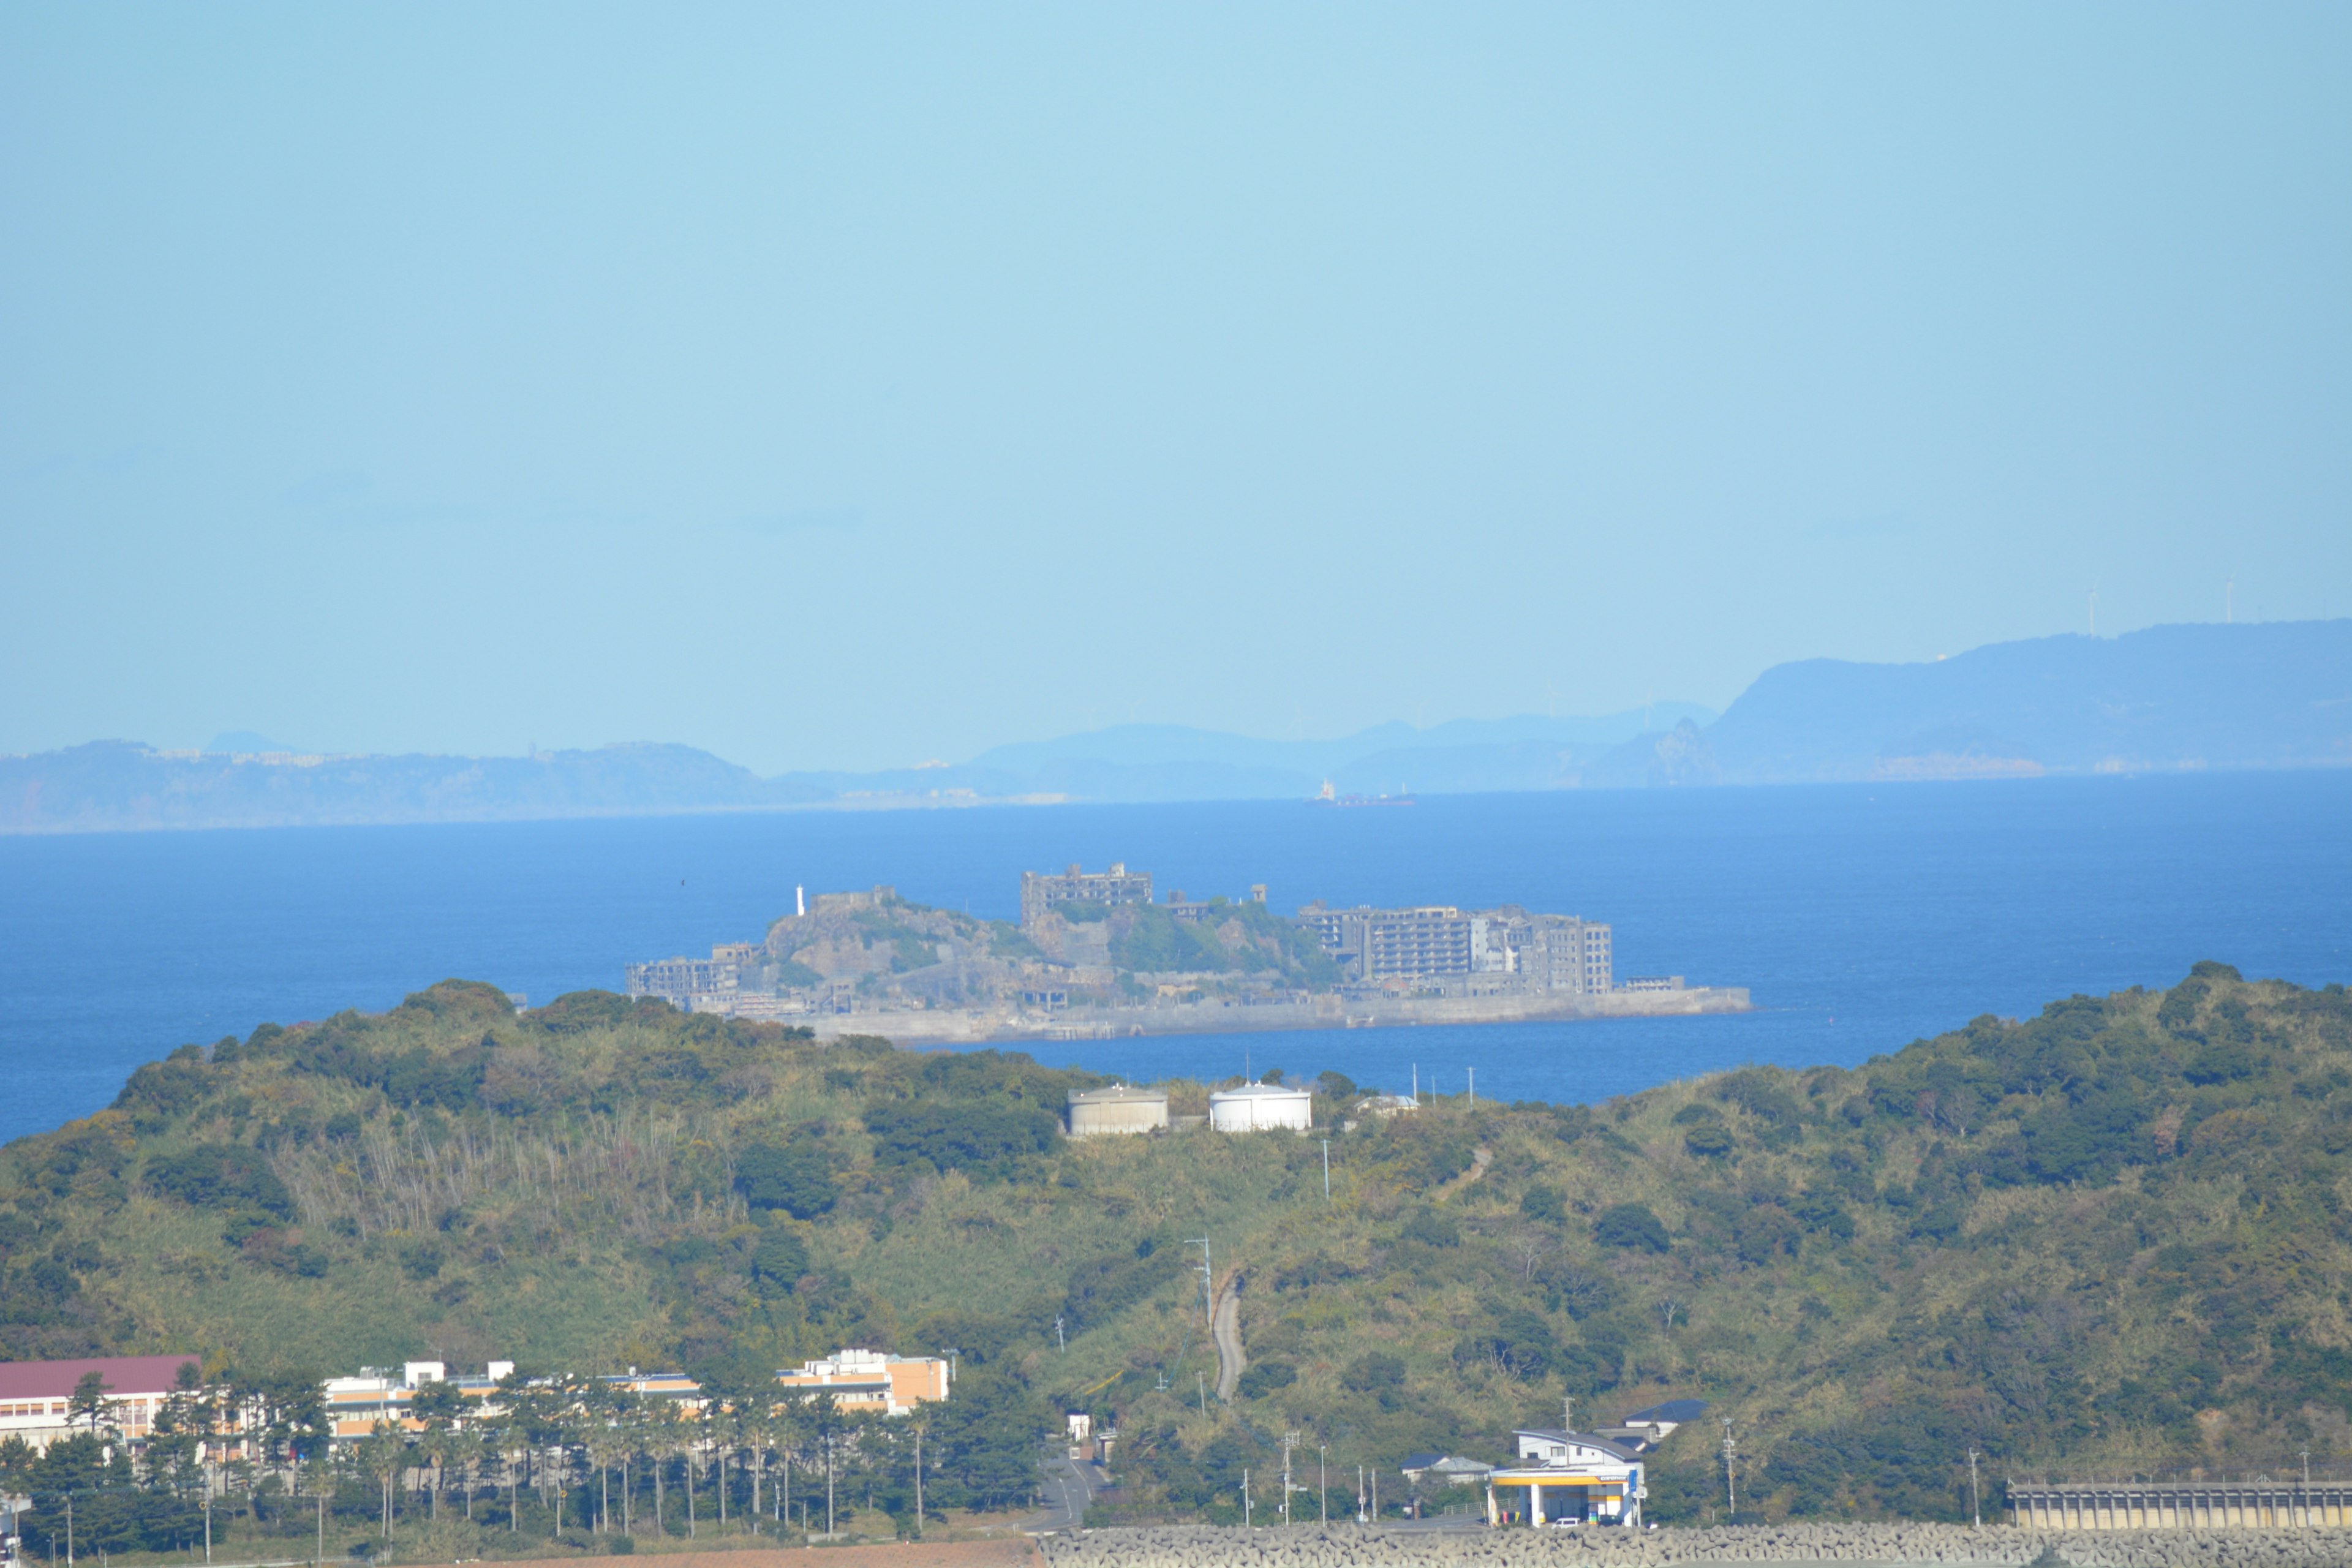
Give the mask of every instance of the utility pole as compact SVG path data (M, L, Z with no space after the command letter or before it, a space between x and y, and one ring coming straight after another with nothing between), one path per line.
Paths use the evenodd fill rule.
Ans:
M1475 1068L1466 1068L1467 1076L1467 1101L1470 1107L1475 1108Z
M833 1434L828 1430L825 1439L827 1520L827 1540L835 1539L835 1473Z
M1366 1507L1366 1481L1365 1468L1360 1464L1359 1468L1358 1508L1357 1521L1360 1525L1367 1522Z
M1066 1343L1065 1332L1065 1319L1058 1315L1055 1321L1058 1349L1063 1353L1066 1353Z
M1280 1505L1280 1511L1283 1522L1286 1525L1292 1522L1291 1500L1293 1492L1291 1456L1293 1449L1299 1444L1300 1435L1296 1429L1285 1432L1282 1444L1283 1462L1283 1491Z
M1564 1396L1564 1430L1570 1432L1574 1431L1572 1412L1573 1403L1573 1395Z
M1981 1516L1978 1461L1979 1457L1979 1450L1972 1447L1968 1452L1971 1478L1972 1527L1981 1530Z
M1727 1489L1727 1523L1736 1523L1736 1487L1735 1477L1736 1446L1732 1434L1732 1420L1724 1417L1723 1424L1725 1435L1722 1448L1726 1469Z
M1183 1244L1188 1246L1198 1245L1202 1248L1203 1257L1200 1270L1203 1282L1203 1302L1204 1321L1213 1333L1213 1286L1211 1259L1211 1241L1205 1237L1201 1238L1188 1238Z
M1330 1194L1329 1139L1321 1140L1323 1168L1323 1179L1324 1195L1328 1204Z
M922 1474L922 1461L921 1449L923 1432L922 1426L917 1425L915 1431L914 1475L916 1509L916 1534L919 1538L922 1532L923 1515Z
M1205 1380L1204 1373L1196 1370L1196 1384L1199 1389L1201 1411L1204 1416L1208 1414L1205 1400Z
M1250 1528L1252 1521L1250 1486L1251 1488L1251 1470L1244 1467L1242 1493L1244 1506L1244 1528Z
M1328 1527L1328 1445L1318 1445L1318 1497L1320 1504L1320 1522Z

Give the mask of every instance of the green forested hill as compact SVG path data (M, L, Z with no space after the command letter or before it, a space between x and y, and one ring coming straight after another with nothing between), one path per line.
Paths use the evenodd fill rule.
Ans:
M581 1372L667 1362L731 1379L850 1344L924 1353L952 1345L1003 1389L1116 1415L1129 1509L1223 1517L1243 1466L1265 1475L1291 1427L1336 1467L1382 1466L1422 1447L1502 1457L1510 1427L1696 1394L1739 1421L1745 1499L1775 1511L1947 1516L1964 1505L1967 1447L1990 1455L1991 1475L2261 1468L2301 1450L2352 1461L2352 1254L2343 1211L2352 1163L2352 1000L2203 965L2173 990L2064 1000L2022 1024L1989 1018L1850 1071L1747 1069L1589 1109L1445 1103L1333 1137L1331 1200L1311 1140L1188 1133L1068 1145L1054 1121L1067 1089L1094 1080L994 1053L918 1056L583 993L517 1018L491 987L448 982L392 1011L188 1048L140 1070L111 1110L0 1151L0 1352L11 1357L193 1349L212 1367L329 1373L425 1354ZM1191 1238L1209 1237L1220 1275L1240 1268L1251 1371L1233 1408L1201 1410L1196 1373L1213 1376ZM1711 1428L1670 1439L1654 1483L1653 1515L1693 1518L1721 1485Z

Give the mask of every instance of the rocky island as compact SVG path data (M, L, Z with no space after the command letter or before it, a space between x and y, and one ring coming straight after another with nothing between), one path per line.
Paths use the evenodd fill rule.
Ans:
M1511 906L1473 910L1449 906L1334 909L1315 901L1287 918L1271 910L1263 883L1238 898L1189 899L1181 889L1157 900L1150 874L1116 863L1104 872L1024 873L1018 925L905 900L891 887L794 897L794 911L775 921L761 942L717 944L709 958L678 957L627 966L628 994L664 997L686 1011L803 1025L824 1038L856 1033L932 1044L1748 1011L1746 988L1688 985L1681 975L1617 977L1609 924Z

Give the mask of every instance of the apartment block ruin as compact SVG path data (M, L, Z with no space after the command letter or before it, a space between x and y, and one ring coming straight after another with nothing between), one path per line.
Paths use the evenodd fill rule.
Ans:
M1466 911L1453 906L1331 909L1317 901L1300 910L1297 924L1316 936L1354 984L1436 982L1439 989L1470 994L1527 990L1598 995L1614 988L1612 927L1567 915L1533 914L1517 906Z

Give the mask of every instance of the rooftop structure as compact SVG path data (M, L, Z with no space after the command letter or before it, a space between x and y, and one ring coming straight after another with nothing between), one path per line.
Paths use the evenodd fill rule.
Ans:
M895 886L877 885L869 890L815 894L807 900L811 912L821 914L879 908L897 900Z
M188 1354L36 1362L0 1363L0 1443L16 1436L37 1451L89 1426L73 1415L68 1408L78 1383L92 1371L100 1374L110 1409L100 1420L134 1442L144 1440L163 1404L179 1387L181 1367L196 1363Z
M1147 872L1129 873L1123 862L1113 862L1106 873L1087 873L1075 862L1061 875L1024 872L1021 891L1021 923L1025 927L1033 925L1055 905L1063 903L1085 903L1112 906L1151 903L1153 896L1151 876Z
M1306 1131L1312 1127L1312 1093L1308 1088L1254 1082L1214 1092L1210 1096L1210 1122L1213 1130L1229 1133L1280 1129Z
M1068 1098L1068 1133L1073 1138L1109 1134L1135 1134L1166 1128L1169 1124L1168 1095L1161 1089L1116 1084L1103 1089L1070 1091Z
M898 1415L909 1415L918 1404L949 1398L951 1369L948 1361L935 1357L905 1357L865 1350L845 1349L830 1358L806 1363L797 1370L778 1372L777 1382L811 1398L821 1393L831 1393L840 1409Z

